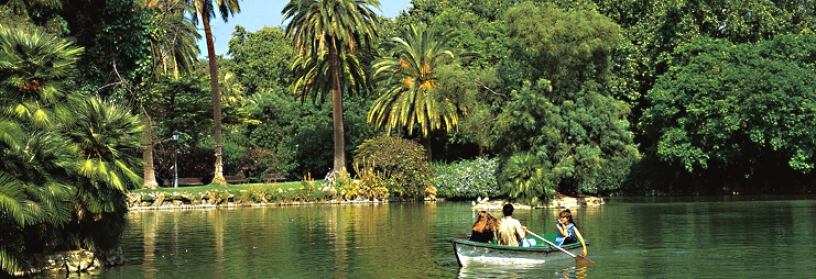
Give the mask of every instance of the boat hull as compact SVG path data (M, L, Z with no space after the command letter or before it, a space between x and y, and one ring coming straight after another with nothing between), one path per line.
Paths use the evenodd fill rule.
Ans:
M471 241L465 238L453 238L448 240L453 244L453 248L456 254L457 260L462 267L471 266L504 265L539 265L551 262L555 262L562 263L571 261L574 263L573 257L539 240L537 245L533 247L516 247L482 243ZM579 243L566 245L562 248L574 254L580 255L582 247Z

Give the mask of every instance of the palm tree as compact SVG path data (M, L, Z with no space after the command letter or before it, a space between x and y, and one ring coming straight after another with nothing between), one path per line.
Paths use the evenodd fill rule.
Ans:
M155 24L156 29L152 34L150 43L154 61L154 74L158 77L163 77L172 74L172 79L178 79L180 74L187 73L193 70L199 51L196 43L200 38L192 19L185 18L185 12L194 13L196 8L183 0L148 0L143 4L143 8L156 9Z
M437 34L435 28L424 25L418 26L411 25L401 37L394 37L391 41L392 45L387 56L378 60L373 64L374 74L379 82L379 96L372 105L367 120L377 128L389 131L396 128L405 128L410 136L418 123L421 135L426 139L426 156L431 160L430 132L443 129L449 132L458 125L459 119L458 106L450 100L436 91L442 85L437 73L442 66L455 65L457 56L444 44L453 37L454 33L449 32Z
M215 153L216 158L213 182L217 183L221 185L227 185L223 175L222 151L221 136L221 103L218 78L219 78L216 62L216 58L210 23L210 19L215 17L216 7L220 13L222 18L226 23L228 16L241 11L237 0L186 0L188 4L191 3L195 6L197 14L197 18L201 18L204 29L207 48L212 93L211 95L213 107L214 127Z
M32 254L40 251L33 251L29 247L31 241L25 235L36 236L48 239L55 236L54 231L49 229L65 223L70 219L72 185L65 180L65 166L71 154L65 140L55 130L57 119L55 111L66 111L69 106L60 106L59 102L65 99L63 81L70 77L74 65L83 51L62 39L29 25L17 24L12 26L0 24L0 153L3 157L0 161L0 224L4 228L0 240L0 270L7 272L25 270L31 266Z
M34 255L58 247L70 249L90 248L104 254L100 249L117 247L126 223L125 193L127 189L140 183L140 177L131 171L142 163L132 155L141 148L140 135L142 127L138 118L130 114L128 109L104 103L92 98L65 90L61 85L71 78L83 49L73 46L67 41L30 26L18 26L0 29L0 155L0 226L4 227L0 235L0 274L20 272L30 268Z
M294 85L295 94L299 92L303 100L309 95L313 95L313 100L317 101L319 94L321 101L327 91L331 92L334 139L334 171L338 172L346 169L342 98L343 90L351 94L366 87L367 79L366 73L360 62L360 46L368 47L376 37L377 31L376 15L371 8L379 8L379 2L375 0L292 0L283 8L284 20L290 20L285 29L287 36L293 38L296 56L292 63L296 81Z
M0 274L18 272L32 268L34 255L43 251L40 247L64 244L59 238L62 234L58 228L69 222L73 205L72 200L75 189L65 178L64 166L70 163L70 150L64 138L51 130L28 130L26 125L0 118L0 151L3 155L0 161L0 224L3 228L0 233Z
M192 21L185 18L185 12L195 13L195 8L183 0L149 0L144 3L143 8L157 9L155 25L156 30L152 33L150 44L153 55L153 78L157 80L170 76L174 79L178 79L180 74L192 72L199 53L196 43L200 37ZM144 148L142 157L146 163L143 169L144 183L142 187L148 189L154 189L158 187L154 172L153 157L153 149L156 143L153 141L152 118L148 108L149 96L143 96L139 102L146 126L143 135L146 144Z
M132 114L130 108L111 102L105 102L93 96L73 102L72 111L62 117L61 131L69 143L73 156L69 169L76 172L72 184L77 188L72 200L75 204L72 210L72 218L66 228L79 239L78 248L95 249L97 253L103 254L117 247L127 224L125 216L127 212L126 195L128 191L142 184L142 177L132 170L142 166L143 162L137 155L142 148L142 133L145 127L139 117Z

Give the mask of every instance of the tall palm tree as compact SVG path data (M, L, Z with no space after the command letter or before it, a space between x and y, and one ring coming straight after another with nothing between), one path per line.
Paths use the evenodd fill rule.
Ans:
M456 34L449 32L438 34L433 26L429 27L423 24L418 26L412 25L403 33L403 37L392 37L390 49L386 57L379 59L372 65L379 83L378 90L379 96L372 105L367 120L377 128L389 131L396 128L405 128L410 135L418 124L421 135L426 139L426 154L431 160L430 132L443 129L449 132L458 125L459 117L458 106L441 94L436 94L443 81L439 80L437 73L442 66L455 65L457 57L452 50L444 45Z
M201 19L204 29L208 55L212 94L211 95L213 107L214 127L215 153L216 158L213 182L217 183L221 185L227 185L223 175L222 149L221 132L221 102L218 79L219 77L216 62L216 58L210 23L210 19L215 17L216 7L220 13L222 19L226 22L229 16L241 11L237 0L185 0L189 3L196 7L197 19Z
M199 53L196 43L200 37L192 21L185 18L185 12L195 13L195 8L184 0L149 0L143 3L143 8L156 10L155 29L152 33L150 44L153 55L153 80L160 80L167 77L178 79L180 74L188 73L194 69L194 64L197 60ZM142 97L139 102L146 126L143 135L146 144L142 153L145 164L143 171L144 183L142 187L148 189L154 189L158 187L155 175L153 161L153 149L156 144L153 140L152 119L148 103L152 90L148 88L149 95Z
M154 62L154 74L159 77L171 76L177 80L180 74L188 73L193 70L199 51L196 43L200 38L192 19L185 18L186 13L196 13L195 7L183 0L149 0L143 3L143 8L156 9L155 22L156 30L152 34L150 43L152 50Z
M290 20L285 29L287 36L293 39L295 48L295 58L292 65L295 75L294 91L301 94L303 101L309 95L313 95L313 100L322 99L327 91L331 92L334 139L334 172L345 171L346 167L342 100L343 90L351 94L366 87L367 81L366 73L360 61L361 47L368 47L377 36L377 27L376 15L371 8L379 8L379 0L292 0L283 8L284 20Z

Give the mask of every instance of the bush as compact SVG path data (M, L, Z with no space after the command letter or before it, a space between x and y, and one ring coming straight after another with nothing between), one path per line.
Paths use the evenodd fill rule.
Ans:
M252 203L253 201L252 192L247 190L241 190L240 192L239 190L239 194L236 198L236 202L237 201L240 203Z
M424 148L415 142L396 136L380 136L365 141L357 147L354 162L354 166L370 167L376 172L394 198L415 199L422 199L427 195L428 189L433 189L432 178L433 174L426 159ZM371 186L377 187L378 185L365 186L371 189Z
M365 199L372 200L377 199L384 200L389 198L389 191L385 180L381 177L379 172L375 171L374 166L365 166L361 167L355 164L354 169L359 179L354 182L364 195Z
M498 172L499 162L498 158L489 159L485 157L471 160L464 160L449 164L440 163L432 164L431 168L433 171L434 177L433 181L439 195L450 199L457 198L470 198L496 196L501 194L501 190L496 177Z
M279 160L273 152L260 148L255 148L249 147L244 151L242 156L235 163L236 170L234 174L240 174L253 180L262 181L261 174L268 171L276 174L279 170Z

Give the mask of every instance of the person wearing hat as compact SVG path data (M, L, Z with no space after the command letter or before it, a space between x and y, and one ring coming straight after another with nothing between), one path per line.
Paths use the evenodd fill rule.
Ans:
M512 204L505 204L502 209L504 216L500 221L500 224L496 236L498 244L510 246L520 246L520 242L524 239L526 235L525 230L518 220L514 219L512 215L514 208Z

